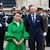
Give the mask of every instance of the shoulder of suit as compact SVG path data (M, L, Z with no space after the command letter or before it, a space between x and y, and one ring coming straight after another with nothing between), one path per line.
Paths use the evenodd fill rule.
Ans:
M32 14L28 14L27 18L29 18L31 15Z
M37 16L42 17L42 15L38 14L36 14Z
M42 15L37 14L37 17L41 19L43 19Z
M29 17L31 14L28 14Z

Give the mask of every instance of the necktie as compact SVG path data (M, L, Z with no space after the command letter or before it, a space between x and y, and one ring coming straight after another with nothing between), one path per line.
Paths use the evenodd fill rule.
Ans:
M33 16L33 22L35 25L36 17L36 16Z

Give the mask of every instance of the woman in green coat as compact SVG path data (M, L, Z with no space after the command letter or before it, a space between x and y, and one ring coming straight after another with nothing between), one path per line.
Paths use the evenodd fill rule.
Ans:
M17 11L14 15L14 19L12 23L10 23L8 27L8 31L5 35L5 40L8 41L7 45L5 49L6 50L26 50L26 49L24 45L24 39L28 39L29 35L26 31L23 23L20 19L20 13L18 12Z

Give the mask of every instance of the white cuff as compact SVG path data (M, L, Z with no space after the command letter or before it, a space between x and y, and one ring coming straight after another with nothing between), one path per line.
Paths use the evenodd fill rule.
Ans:
M7 28L8 24L6 21L6 24L5 22Z
M2 27L2 24L0 24L0 27Z

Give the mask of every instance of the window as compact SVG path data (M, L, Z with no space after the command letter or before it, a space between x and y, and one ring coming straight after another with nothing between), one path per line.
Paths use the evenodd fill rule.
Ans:
M3 7L6 8L10 8L16 6L16 4L15 0L0 0L0 2L4 3L3 4Z

